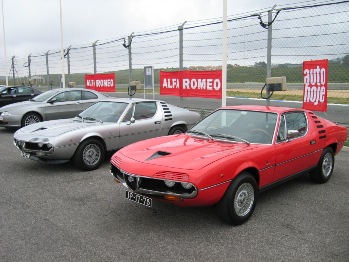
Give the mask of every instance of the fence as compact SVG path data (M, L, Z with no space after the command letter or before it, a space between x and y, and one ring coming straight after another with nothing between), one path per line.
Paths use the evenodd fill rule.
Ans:
M329 59L329 103L349 104L349 1L328 1L322 0L315 5L277 6L271 10L267 9L235 16L228 16L228 37L227 95L235 96L259 97L259 92L267 76L286 76L289 90L282 93L283 99L301 100L301 93L303 79L302 70L302 62L308 60ZM155 68L155 83L158 84L159 70L176 70L181 69L202 70L221 69L222 53L222 20L217 19L208 21L185 22L181 25L164 28L146 32L136 33L106 41L98 41L86 45L65 47L66 83L75 82L78 86L84 84L84 74L111 72L116 72L117 85L127 84L131 80L143 80L143 67L151 65ZM31 54L27 57L12 57L10 62L11 68L7 70L10 77L10 84L28 83L48 86L60 86L61 54L57 51L46 51L40 54ZM270 41L272 48L268 50L268 41Z

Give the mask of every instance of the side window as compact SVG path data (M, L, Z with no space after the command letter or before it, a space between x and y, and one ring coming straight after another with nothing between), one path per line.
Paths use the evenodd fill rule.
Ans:
M76 101L81 100L81 91L71 91L70 93L71 101Z
M156 102L140 102L135 105L134 116L133 116L135 120L137 120L151 118L154 116L157 110L157 106Z
M11 88L10 90L10 94L13 95L17 93L17 92L16 88Z
M22 94L31 94L32 92L33 91L29 88L25 87L18 87L17 93Z
M293 139L304 136L307 130L307 120L305 114L302 112L290 112L292 113L287 113L283 115L280 124L280 126L278 134L278 141L281 141L287 139Z
M62 102L66 101L65 96L65 92L63 92L58 94L53 98L55 98L57 102Z
M67 91L69 92L65 92L64 95L66 101L73 101L80 100L76 98L79 97L80 99L80 95L75 91Z
M97 95L89 91L83 91L82 99L84 100L97 99L98 97Z

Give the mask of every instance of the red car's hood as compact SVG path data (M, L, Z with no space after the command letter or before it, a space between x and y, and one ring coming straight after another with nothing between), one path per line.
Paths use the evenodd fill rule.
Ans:
M225 142L214 140L209 140L196 138L183 134L185 135L170 136L166 136L135 143L120 150L119 153L138 162L141 162L161 166L188 169L194 170L202 168L207 165L212 163L222 158L246 151L252 150L261 145L255 145L244 143L237 143Z

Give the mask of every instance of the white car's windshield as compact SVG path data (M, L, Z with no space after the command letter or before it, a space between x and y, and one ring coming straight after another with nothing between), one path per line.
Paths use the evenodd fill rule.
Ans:
M43 102L45 101L54 95L60 92L60 90L51 90L47 91L31 99L31 101L38 102Z
M200 136L212 139L222 140L234 142L271 144L274 134L277 118L277 114L273 113L252 111L222 109L213 113L193 127L188 133L194 136Z
M82 112L78 115L78 118L82 120L103 122L112 122L116 123L119 119L122 114L125 110L129 103L117 102L105 101L101 101L96 103Z

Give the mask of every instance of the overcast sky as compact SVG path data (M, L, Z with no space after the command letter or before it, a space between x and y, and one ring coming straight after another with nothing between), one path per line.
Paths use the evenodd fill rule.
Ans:
M113 0L61 0L62 12L63 34L64 48L73 45L84 45L99 40L110 40L129 35L133 32L141 33L162 28L181 25L184 21L193 22L223 17L223 0ZM20 57L26 57L30 54L41 54L51 50L60 50L61 43L60 18L60 0L1 0L3 4L7 60L13 56ZM228 7L227 11L228 17L245 13L270 9L276 2L279 7L313 3L317 1L309 0L298 1L294 0L244 0L240 1L232 0L227 0ZM3 31L1 34L0 55L2 61L4 58Z

